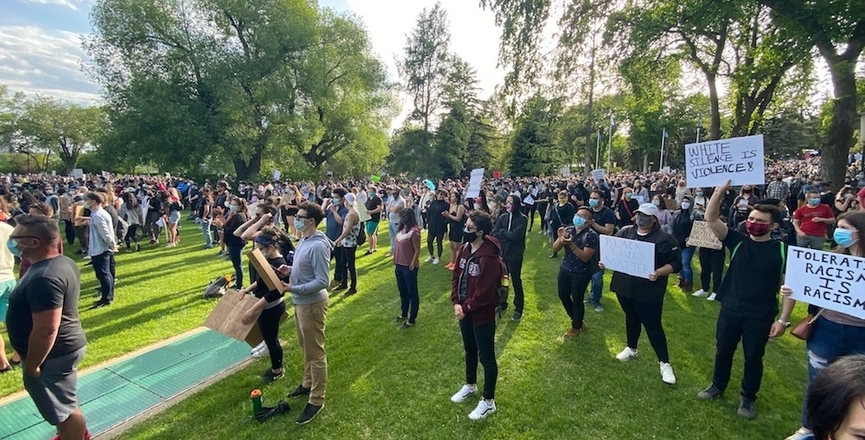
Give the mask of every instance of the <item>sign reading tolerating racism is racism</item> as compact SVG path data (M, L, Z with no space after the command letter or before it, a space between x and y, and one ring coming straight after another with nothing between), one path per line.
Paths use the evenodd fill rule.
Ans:
M727 180L731 180L731 185L738 186L749 184L761 184L765 183L764 158L763 154L764 148L762 135L750 136L689 144L685 146L687 184L689 188L712 187L724 184Z
M655 270L654 266L655 256L655 244L653 243L627 239L605 235L600 235L600 261L604 264L605 268L642 278L648 279L649 275Z
M865 320L865 258L790 246L787 259L785 284L793 290L791 298L827 309L847 314Z

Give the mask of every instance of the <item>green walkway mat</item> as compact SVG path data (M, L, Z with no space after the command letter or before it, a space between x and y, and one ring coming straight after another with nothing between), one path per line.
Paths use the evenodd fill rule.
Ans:
M249 349L247 345L210 330L206 330L106 367L97 369L79 377L78 386L79 401L90 431L94 435L104 432L117 425L172 398L229 368L249 358ZM43 421L31 399L27 395L0 407L0 439L31 440L48 440L56 434L55 428Z

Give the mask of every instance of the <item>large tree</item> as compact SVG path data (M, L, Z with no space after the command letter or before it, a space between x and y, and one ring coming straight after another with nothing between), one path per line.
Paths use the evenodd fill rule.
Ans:
M758 0L762 4L772 8L773 18L780 25L793 32L798 40L816 48L829 67L833 86L834 98L831 123L821 151L822 163L821 171L823 179L831 182L836 189L845 182L846 163L856 127L857 109L856 66L865 46L865 3L861 0L814 1L798 0Z

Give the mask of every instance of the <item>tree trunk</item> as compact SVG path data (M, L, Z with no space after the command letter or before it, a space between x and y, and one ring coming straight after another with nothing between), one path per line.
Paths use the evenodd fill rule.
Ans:
M710 138L704 140L715 140L720 139L721 135L720 131L721 121L719 99L716 82L716 75L713 73L705 72L705 74L709 88L710 110Z
M587 112L586 135L584 150L584 171L585 175L589 175L592 169L591 153L592 143L592 136L594 132L593 128L593 109L595 78L595 59L596 49L593 43L591 53L589 89L589 96Z
M252 176L259 173L261 170L262 150L258 150L249 158L248 162L241 158L237 158L233 159L233 163L238 180L247 180Z
M836 191L844 185L846 178L846 166L852 142L857 116L857 94L855 78L855 72L856 62L847 60L837 57L831 60L824 56L830 67L834 90L833 115L829 130L821 151L821 172L824 182L831 182L832 191Z

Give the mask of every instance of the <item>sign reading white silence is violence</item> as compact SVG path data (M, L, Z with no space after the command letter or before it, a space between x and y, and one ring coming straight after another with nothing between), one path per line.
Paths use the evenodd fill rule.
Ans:
M765 183L763 135L752 136L711 141L685 145L687 184L689 188L712 187L724 184L727 180L731 180L731 185L736 186L751 184L761 184Z
M865 320L865 258L795 247L790 247L787 260L785 284L793 290L793 299L860 318Z

